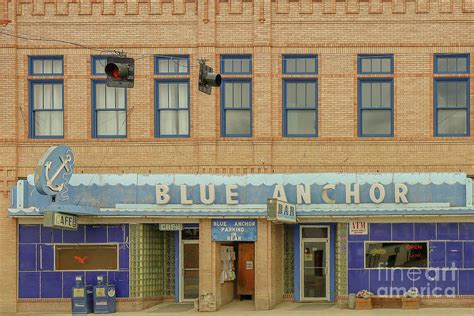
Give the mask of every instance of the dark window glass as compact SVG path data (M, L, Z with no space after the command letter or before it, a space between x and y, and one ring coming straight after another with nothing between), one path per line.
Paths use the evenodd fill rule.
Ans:
M365 261L366 268L427 268L428 266L427 255L428 243L426 242L400 243L388 242L368 242L365 249L366 253L366 263Z
M199 228L184 228L182 231L182 239L185 240L199 240Z
M310 227L306 228L303 228L302 231L302 238L327 238L328 236L328 229L323 227Z
M118 262L117 258L118 252L117 245L55 245L55 271L66 270L118 270L117 262Z

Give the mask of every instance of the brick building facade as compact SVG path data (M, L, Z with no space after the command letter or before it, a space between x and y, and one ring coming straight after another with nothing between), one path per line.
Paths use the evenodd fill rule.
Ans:
M446 197L450 202L411 196L422 212L408 220L385 212L377 216L367 213L328 216L318 213L299 221L328 228L324 235L334 253L332 288L324 297L331 301L347 299L347 294L371 285L362 254L369 240L406 240L398 235L382 236L384 230L413 229L411 240L429 240L432 253L437 241L439 247L468 249L470 222L469 179L464 176L474 174L470 158L474 152L471 130L473 115L470 110L473 66L470 59L474 43L474 0L363 1L307 0L206 0L76 1L0 1L0 39L1 124L0 147L0 248L2 252L0 283L4 285L0 301L0 311L68 309L66 275L59 280L51 273L51 282L63 288L59 296L49 288L46 272L39 272L38 263L27 261L23 267L20 252L29 249L37 256L43 248L41 216L16 216L6 210L20 208L12 200L13 188L32 174L39 158L53 144L68 144L75 153L75 174L100 175L166 174L233 175L246 181L268 174L310 174L330 177L329 171L350 177L333 183L359 183L354 173L378 173L392 177L395 173L428 173L446 178L446 184L464 183L466 196L463 201L455 194ZM133 273L132 252L134 239L125 237L152 229L150 225L162 222L199 225L199 295L212 294L207 309L216 309L232 298L232 289L220 284L220 244L211 239L212 214L194 217L101 217L87 216L80 219L85 236L73 242L87 242L87 231L99 226L97 235L119 228L118 241L130 249L129 264L117 268L127 277L126 291L118 302L121 309L140 309L164 299L177 298L176 285L157 285L148 297L130 278ZM261 214L250 217L257 220L258 238L255 244L255 307L267 310L285 298L298 300L315 295L311 291L298 297L299 275L299 244L304 225L291 228L269 222ZM135 87L126 91L124 98L114 94L117 124L114 137L102 137L98 124L101 107L98 95L105 78L94 63L112 50L122 50L135 59ZM184 121L175 132L166 129L166 114L160 111L160 84L182 84ZM63 122L54 131L51 123L45 132L34 122L38 92L42 88L42 110L46 108L45 85L53 85L50 106L63 114ZM223 75L224 84L209 96L197 91L199 57ZM355 216L371 225L367 237L348 237L348 224ZM306 118L291 105L290 90L301 96L299 83L304 83ZM168 247L182 247L165 233L149 232L142 245L158 240ZM165 60L178 61L178 70L160 71L159 60L163 55ZM454 295L464 303L472 293L458 284ZM344 248L354 252L354 262L342 267ZM36 292L22 294L22 282L39 284ZM300 122L314 124L310 132L290 119L293 114L299 117ZM227 105L225 84L239 96ZM224 113L241 111L235 126ZM370 84L370 104L364 104L365 83ZM450 211L447 206L462 209L455 216L445 217ZM386 113L372 116L363 116L376 108ZM271 184L297 185L277 178ZM179 71L179 60L187 61L186 71ZM226 58L241 64L236 68L225 63ZM295 203L297 194L287 192L289 201ZM458 233L438 235L440 228ZM167 181L169 187L190 183ZM440 181L426 180L425 185L440 185ZM117 276L108 274L111 280L124 281ZM198 178L194 184L210 184ZM425 304L434 304L440 301L427 299ZM405 184L410 176L397 178ZM297 63L302 60L306 66L300 69ZM374 202L362 197L362 204ZM462 268L471 267L463 260ZM60 243L66 243L63 232ZM111 240L96 237L106 243ZM315 181L307 184L324 185Z

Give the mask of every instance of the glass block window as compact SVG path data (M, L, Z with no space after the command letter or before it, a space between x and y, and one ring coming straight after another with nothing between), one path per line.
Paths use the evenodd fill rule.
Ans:
M157 101L156 112L157 127L156 128L158 137L182 137L189 136L189 120L190 116L189 109L189 80L156 80L156 97Z
M189 74L189 56L184 55L180 56L174 55L169 56L161 55L156 55L155 58L155 74Z
M393 58L391 55L383 56L372 56L364 55L359 57L359 75L364 75L359 77L358 90L359 97L358 98L358 132L360 137L393 137ZM372 75L387 74L383 77Z
M469 55L435 55L435 74L442 74L435 77L434 82L435 136L467 136L470 134L469 127L469 101L470 91L469 66ZM450 74L456 74L456 77L450 76Z
M294 294L294 225L284 225L284 259L283 257L284 263L284 294Z
M93 109L94 137L126 137L127 133L127 113L126 88L107 87L104 81L95 80L93 83L93 89L92 93L93 97Z
M283 55L283 74L317 74L318 72L317 56L315 55L302 56L298 55Z

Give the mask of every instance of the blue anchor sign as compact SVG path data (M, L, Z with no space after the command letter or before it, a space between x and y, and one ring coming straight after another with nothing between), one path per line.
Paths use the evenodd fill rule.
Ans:
M72 176L74 163L74 156L69 146L65 145L51 146L43 155L36 166L34 178L35 182L35 186L38 192L45 195L57 195L64 189Z

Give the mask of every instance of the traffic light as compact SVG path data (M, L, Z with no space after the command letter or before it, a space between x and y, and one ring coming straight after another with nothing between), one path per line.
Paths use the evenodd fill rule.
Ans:
M210 67L205 64L205 60L200 60L199 80L198 87L199 91L203 92L210 95L212 87L219 87L221 84L222 79L220 74L216 73L213 73L213 68Z
M118 57L107 57L107 63L105 67L105 71L107 75L107 80L106 85L109 87L115 87L132 88L134 85L134 58Z

